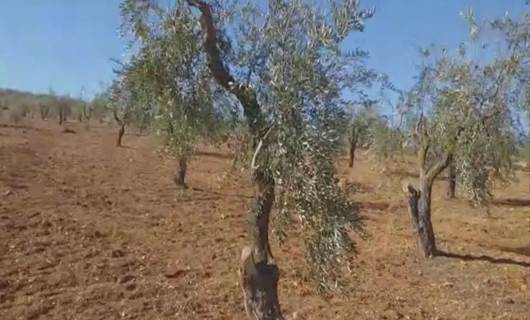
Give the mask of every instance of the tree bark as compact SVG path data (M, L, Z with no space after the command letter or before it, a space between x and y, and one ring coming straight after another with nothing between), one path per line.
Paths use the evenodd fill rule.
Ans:
M187 186L185 182L185 180L187 169L187 160L186 158L182 158L180 159L179 159L177 168L174 180L177 186L181 187L185 189Z
M64 122L65 120L65 116L64 112L65 114L64 108L63 106L59 106L59 124L61 127Z
M436 255L436 242L431 217L431 201L432 187L436 178L444 169L448 167L452 160L452 155L448 153L444 155L426 170L426 163L427 153L430 146L426 143L420 147L418 154L419 169L419 190L409 184L404 188L407 193L407 197L409 208L409 212L413 227L417 235L418 247L421 253L428 258Z
M447 192L446 194L448 199L454 199L456 196L456 168L454 164L455 163L451 163L448 168L448 177Z
M412 224L417 236L418 248L423 255L428 258L434 256L436 252L436 244L434 232L431 219L431 197L432 185L424 179L420 179L420 185L418 190L409 185L408 187L408 195L409 213L411 218Z
M349 158L349 167L352 168L353 168L355 156L356 146L356 142L352 141L351 143L350 141Z
M122 123L118 132L117 140L117 144L116 142L117 147L121 147L122 145L122 139L125 132L125 124Z
M124 114L123 119L120 119L116 110L113 110L113 115L115 120L120 127L119 132L118 130L117 144L116 142L117 147L121 147L122 145L122 139L125 132L125 127L126 123L125 120L125 116Z
M351 133L349 151L349 167L353 169L355 154L356 148L358 140L356 129L355 125L352 125L352 129Z
M270 216L271 211L274 201L274 182L270 176L270 171L257 169L255 174L256 190L256 201L254 211L251 217L250 226L251 244L243 249L241 259L241 286L243 290L245 309L249 319L262 320L278 320L283 319L277 293L277 289L279 278L279 270L274 261L270 248L268 235Z
M244 296L244 303L248 319L253 320L283 320L277 293L277 286L279 279L279 270L274 262L269 245L268 234L270 215L274 200L274 181L267 163L263 163L261 167L254 168L254 181L256 189L255 208L250 220L250 226L251 244L243 249L241 257L241 285ZM207 56L209 68L213 77L220 85L233 94L240 101L253 138L254 148L258 151L258 141L264 142L267 130L267 123L256 97L256 93L254 89L235 80L223 63L218 46L217 32L209 3L199 0L187 0L188 4L200 10L200 22L203 33L203 42L204 50ZM264 146L259 146L267 150L266 141Z

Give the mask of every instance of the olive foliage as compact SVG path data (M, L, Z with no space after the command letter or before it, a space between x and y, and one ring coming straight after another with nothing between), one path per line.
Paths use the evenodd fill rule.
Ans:
M446 49L435 55L427 50L423 52L424 62L421 66L417 82L408 94L405 111L408 117L414 117L416 124L410 136L421 151L420 162L433 172L443 170L451 160L456 166L459 180L465 194L476 204L484 204L491 196L491 188L494 177L507 178L512 174L512 157L516 151L516 137L520 109L529 108L525 97L528 93L528 82L523 79L527 77L528 53L524 48L528 48L528 14L519 21L513 20L508 17L492 22L488 25L493 31L500 31L503 46L506 50L497 54L491 61L480 62L468 54L466 45L462 44L457 53L451 54ZM472 26L471 31L473 37L477 38L479 29L469 11L466 15Z
M136 117L136 122L142 125L152 124L154 130L162 139L167 153L179 159L186 159L191 156L198 137L212 136L212 131L218 127L218 118L213 99L215 93L209 80L201 49L197 26L188 6L182 1L176 1L175 7L165 8L153 1L123 1L121 7L123 22L123 32L132 39L133 44L138 48L128 63L124 64L119 72L126 99L132 100L127 109Z
M146 90L157 99L160 108L173 107L180 108L164 115L186 120L180 130L197 130L201 125L204 113L200 110L211 105L212 85L205 76L209 73L224 90L237 96L239 101L252 102L239 108L247 120L247 130L252 142L252 169L259 168L261 180L274 181L276 191L275 204L277 210L273 227L274 234L282 241L287 237L291 213L301 214L306 247L306 254L313 276L325 290L335 288L347 264L348 258L356 250L349 232L361 226L357 210L336 187L334 160L344 146L342 128L346 128L345 100L343 94L347 89L353 92L372 78L374 74L362 63L367 54L363 50L341 51L341 42L352 32L364 30L364 20L372 16L373 11L361 9L358 0L348 0L319 2L298 0L290 1L268 1L265 5L257 3L231 2L175 1L172 7L163 9L157 1L123 0L122 5L124 27L136 36L146 57L157 57L147 65L156 65L156 72L149 72L149 83L154 84ZM210 9L217 34L203 43L202 39L213 34L213 29L201 30L205 12L210 15ZM206 62L197 45L205 45L201 52L209 54ZM194 8L203 9L200 23Z

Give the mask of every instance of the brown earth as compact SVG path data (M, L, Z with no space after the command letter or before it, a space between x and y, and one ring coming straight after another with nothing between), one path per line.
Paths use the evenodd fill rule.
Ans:
M155 140L147 136L125 135L125 148L115 148L115 129L92 125L90 130L73 123L67 125L74 132L65 132L54 124L29 123L24 126L0 125L0 319L245 319L237 271L240 251L245 243L246 212L251 204L252 191L247 177L230 170L231 160L228 154L208 147L195 157L189 168L189 190L178 191L171 180L176 162L158 154ZM347 296L326 298L318 295L304 276L303 249L295 231L285 246L273 248L282 273L279 290L284 314L290 319L530 319L530 178L528 173L518 172L518 183L497 186L496 200L489 210L472 208L463 200L444 200L442 180L435 188L433 218L439 246L447 255L426 261L418 257L401 189L401 179L414 174L393 163L391 169L381 170L369 154L360 154L354 170L346 168L346 159L340 159L339 171L349 182L350 197L359 202L370 237L359 242L360 254L355 258L352 273L353 289Z

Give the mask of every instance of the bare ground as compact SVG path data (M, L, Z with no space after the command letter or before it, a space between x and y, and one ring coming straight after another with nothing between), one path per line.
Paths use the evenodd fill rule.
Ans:
M73 132L65 132L54 124L29 123L24 126L0 125L0 319L245 319L237 271L240 251L245 243L246 212L251 204L252 189L247 177L230 170L230 156L209 147L194 158L189 168L189 190L178 191L171 180L176 163L158 154L153 138L126 134L124 148L114 147L114 129L93 125L89 131L79 124L67 124ZM306 279L301 242L295 231L285 246L273 248L282 273L279 291L285 315L293 319L530 319L530 178L528 173L518 172L518 183L496 187L496 200L489 210L472 208L463 200L444 200L442 181L435 188L433 219L439 246L446 255L427 261L418 257L400 185L402 178L414 174L393 163L394 170L381 170L369 155L361 153L353 171L347 168L345 159L339 160L339 172L348 179L351 198L359 202L371 238L359 243L360 254L355 258L352 272L353 290L345 297L321 297Z

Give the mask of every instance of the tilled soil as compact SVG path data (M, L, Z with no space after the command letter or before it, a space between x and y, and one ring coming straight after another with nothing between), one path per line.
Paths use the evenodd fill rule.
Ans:
M253 192L248 177L232 168L230 153L205 146L193 159L189 167L188 183L190 188L184 191L176 188L172 179L177 162L159 154L155 138L131 134L124 137L125 148L115 148L115 129L93 124L89 129L77 123L66 124L74 132L67 132L53 123L29 122L23 125L0 124L0 319L245 319L238 279L239 252L246 243L246 214L252 203ZM359 254L353 261L352 288L342 295L321 296L307 279L302 240L295 226L286 245L279 247L273 240L273 250L281 272L279 293L285 317L293 319L530 319L530 178L528 172L517 172L517 183L497 186L495 203L488 209L470 207L465 200L444 200L442 179L435 187L433 219L439 246L446 254L427 261L418 256L400 185L401 178L414 175L412 171L382 169L371 156L361 152L353 169L346 168L344 159L339 160L339 173L348 179L349 196L359 203L370 238L359 241Z

